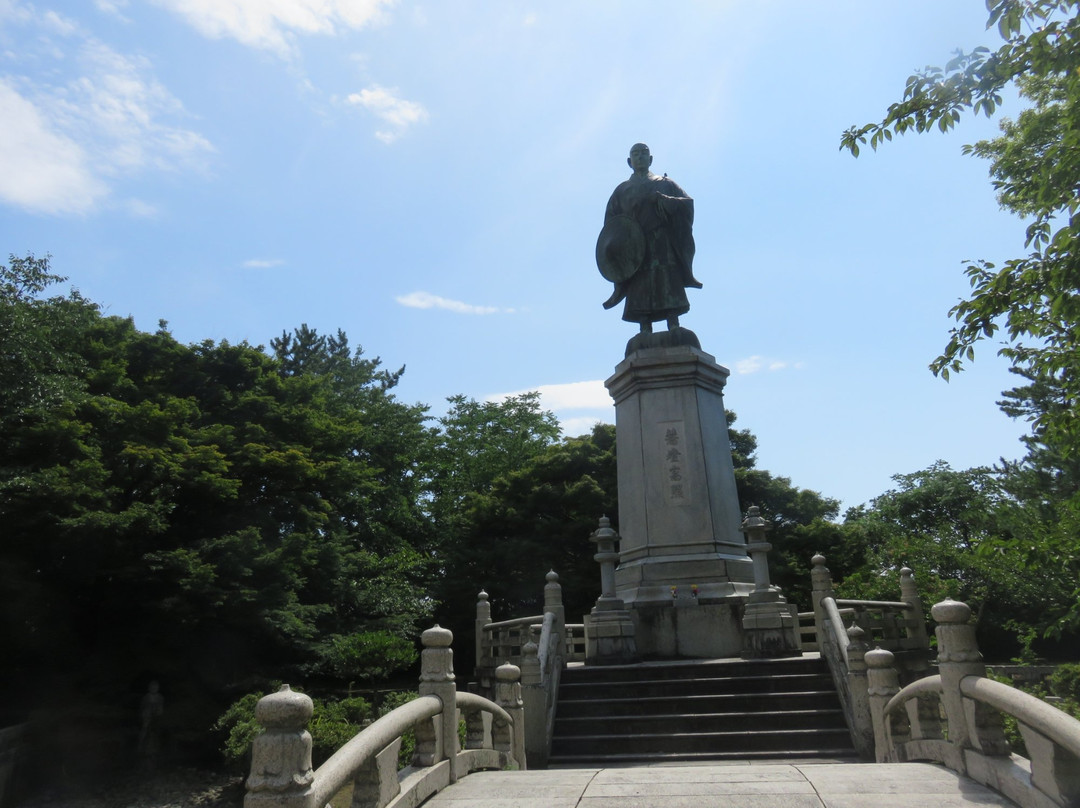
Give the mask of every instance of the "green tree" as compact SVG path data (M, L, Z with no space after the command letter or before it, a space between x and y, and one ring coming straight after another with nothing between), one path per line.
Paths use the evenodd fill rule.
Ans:
M75 337L97 313L97 307L72 290L65 296L41 297L47 289L66 280L50 271L49 256L41 258L30 254L22 258L11 255L8 266L0 265L0 433L15 426L30 412L44 410L72 396L82 388L77 374L82 366L80 357L73 347L78 343Z
M959 53L943 68L929 68L908 78L902 101L891 105L881 121L846 130L840 145L856 155L867 141L874 149L897 133L950 129L965 112L995 114L1006 87L1013 86L1030 105L1014 119L1001 120L1001 136L965 147L965 152L990 160L990 175L1002 207L1028 220L1026 254L999 265L977 260L966 267L972 293L949 311L956 322L944 351L931 364L931 369L945 378L974 359L976 342L1003 335L1000 351L1028 383L1005 393L1004 411L1032 421L1027 457L1018 464L1006 464L1007 484L1024 505L1024 534L1002 543L1030 570L1080 574L1080 559L1074 538L1080 525L1080 497L1076 489L1075 463L1080 451L1080 263L1080 17L1080 0L988 0L988 27L995 27L1004 42L995 52L983 47ZM1070 604L1045 628L1058 633L1080 627L1080 589L1073 588Z
M974 610L983 652L994 659L1007 659L1022 651L1046 625L1046 616L1056 603L1068 602L1072 587L1064 576L1049 574L1034 577L1024 569L1017 537L1029 535L1021 506L1007 492L1000 471L983 468L956 471L940 460L925 470L894 476L896 487L874 499L870 505L850 511L844 525L852 540L866 548L866 561L862 568L846 576L838 588L844 596L895 601L899 588L899 570L906 566L913 570L926 608L947 597L966 601Z
M149 671L203 692L220 693L248 679L340 673L343 643L358 632L410 641L433 608L425 588L430 565L425 549L431 535L417 472L428 440L424 408L399 404L389 391L397 377L349 350L342 334L323 346L326 361L286 367L289 351L279 360L248 344L180 344L163 328L152 334L137 331L130 320L93 314L71 342L80 362L71 387L81 391L20 419L0 447L0 520L9 539L0 548L0 581L12 661L5 674L28 688L77 689L87 697L112 692Z

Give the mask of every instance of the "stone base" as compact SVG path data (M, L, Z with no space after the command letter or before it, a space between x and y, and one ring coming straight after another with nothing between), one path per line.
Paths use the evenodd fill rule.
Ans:
M628 341L625 351L625 356L629 357L634 352L656 348L671 348L683 346L693 347L700 350L701 346L696 333L682 326L664 331L637 334Z
M615 570L616 592L629 608L641 604L670 604L672 597L671 587L677 587L677 595L690 596L694 587L698 587L698 597L701 602L711 602L733 597L747 597L753 589L753 571L751 561L744 555L709 554L670 555L665 557L648 557L622 564Z
M801 655L798 614L795 607L787 603L783 596L776 592L760 593L756 592L751 595L746 604L742 620L743 640L742 659L773 658Z
M628 608L636 630L637 649L643 658L663 659L678 658L715 658L738 657L744 648L741 619L744 597L709 599L680 594L662 603L636 603Z
M586 643L586 665L597 665L629 664L640 661L635 639L636 633L635 626L630 614L619 599L601 597L592 612L584 617L584 624Z

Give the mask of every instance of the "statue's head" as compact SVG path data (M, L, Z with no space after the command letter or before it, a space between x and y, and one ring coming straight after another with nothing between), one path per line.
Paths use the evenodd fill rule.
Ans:
M630 154L627 160L629 166L636 171L640 169L647 170L651 165L653 159L647 145L639 142L633 145L630 150Z

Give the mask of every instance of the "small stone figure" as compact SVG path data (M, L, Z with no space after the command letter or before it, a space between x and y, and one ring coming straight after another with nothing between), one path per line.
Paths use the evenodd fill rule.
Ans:
M604 227L598 239L596 257L601 274L615 284L614 292L603 305L609 309L625 299L623 320L639 323L642 334L651 334L653 322L667 320L669 332L679 328L679 316L689 311L686 287L701 288L702 284L693 276L692 265L695 249L692 231L694 212L693 200L672 180L649 172L653 159L647 145L638 142L631 149L627 162L633 170L632 176L616 188L607 204Z
M139 756L144 767L149 768L155 768L161 745L162 721L164 710L164 698L160 691L160 684L155 680L149 683L148 691L142 698L140 706L140 729L138 741Z

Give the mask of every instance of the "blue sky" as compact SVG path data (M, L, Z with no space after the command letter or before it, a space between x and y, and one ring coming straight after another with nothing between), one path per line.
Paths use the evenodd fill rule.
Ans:
M263 343L303 322L328 333L339 328L389 367L407 366L399 397L444 412L446 397L459 393L479 399L539 388L572 435L615 416L600 382L610 375L635 327L600 307L611 291L592 258L607 197L629 173L625 155L639 139L651 145L656 173L667 173L695 198L696 274L703 282L682 322L731 373L725 402L759 438L759 466L854 506L890 488L890 477L943 459L960 468L1018 456L1025 426L1002 415L994 403L1013 380L988 343L971 369L946 385L926 369L947 340L947 310L966 290L964 259L1001 260L1022 252L1023 223L998 211L984 163L961 155L961 145L996 133L995 122L968 119L949 135L908 136L857 160L837 149L844 128L880 117L914 68L945 62L957 47L998 44L979 0L901 0L746 2L675 0L669 4L608 0L398 0L0 0L0 254L52 253L54 269L112 314L129 315L146 331L165 318L177 339Z

